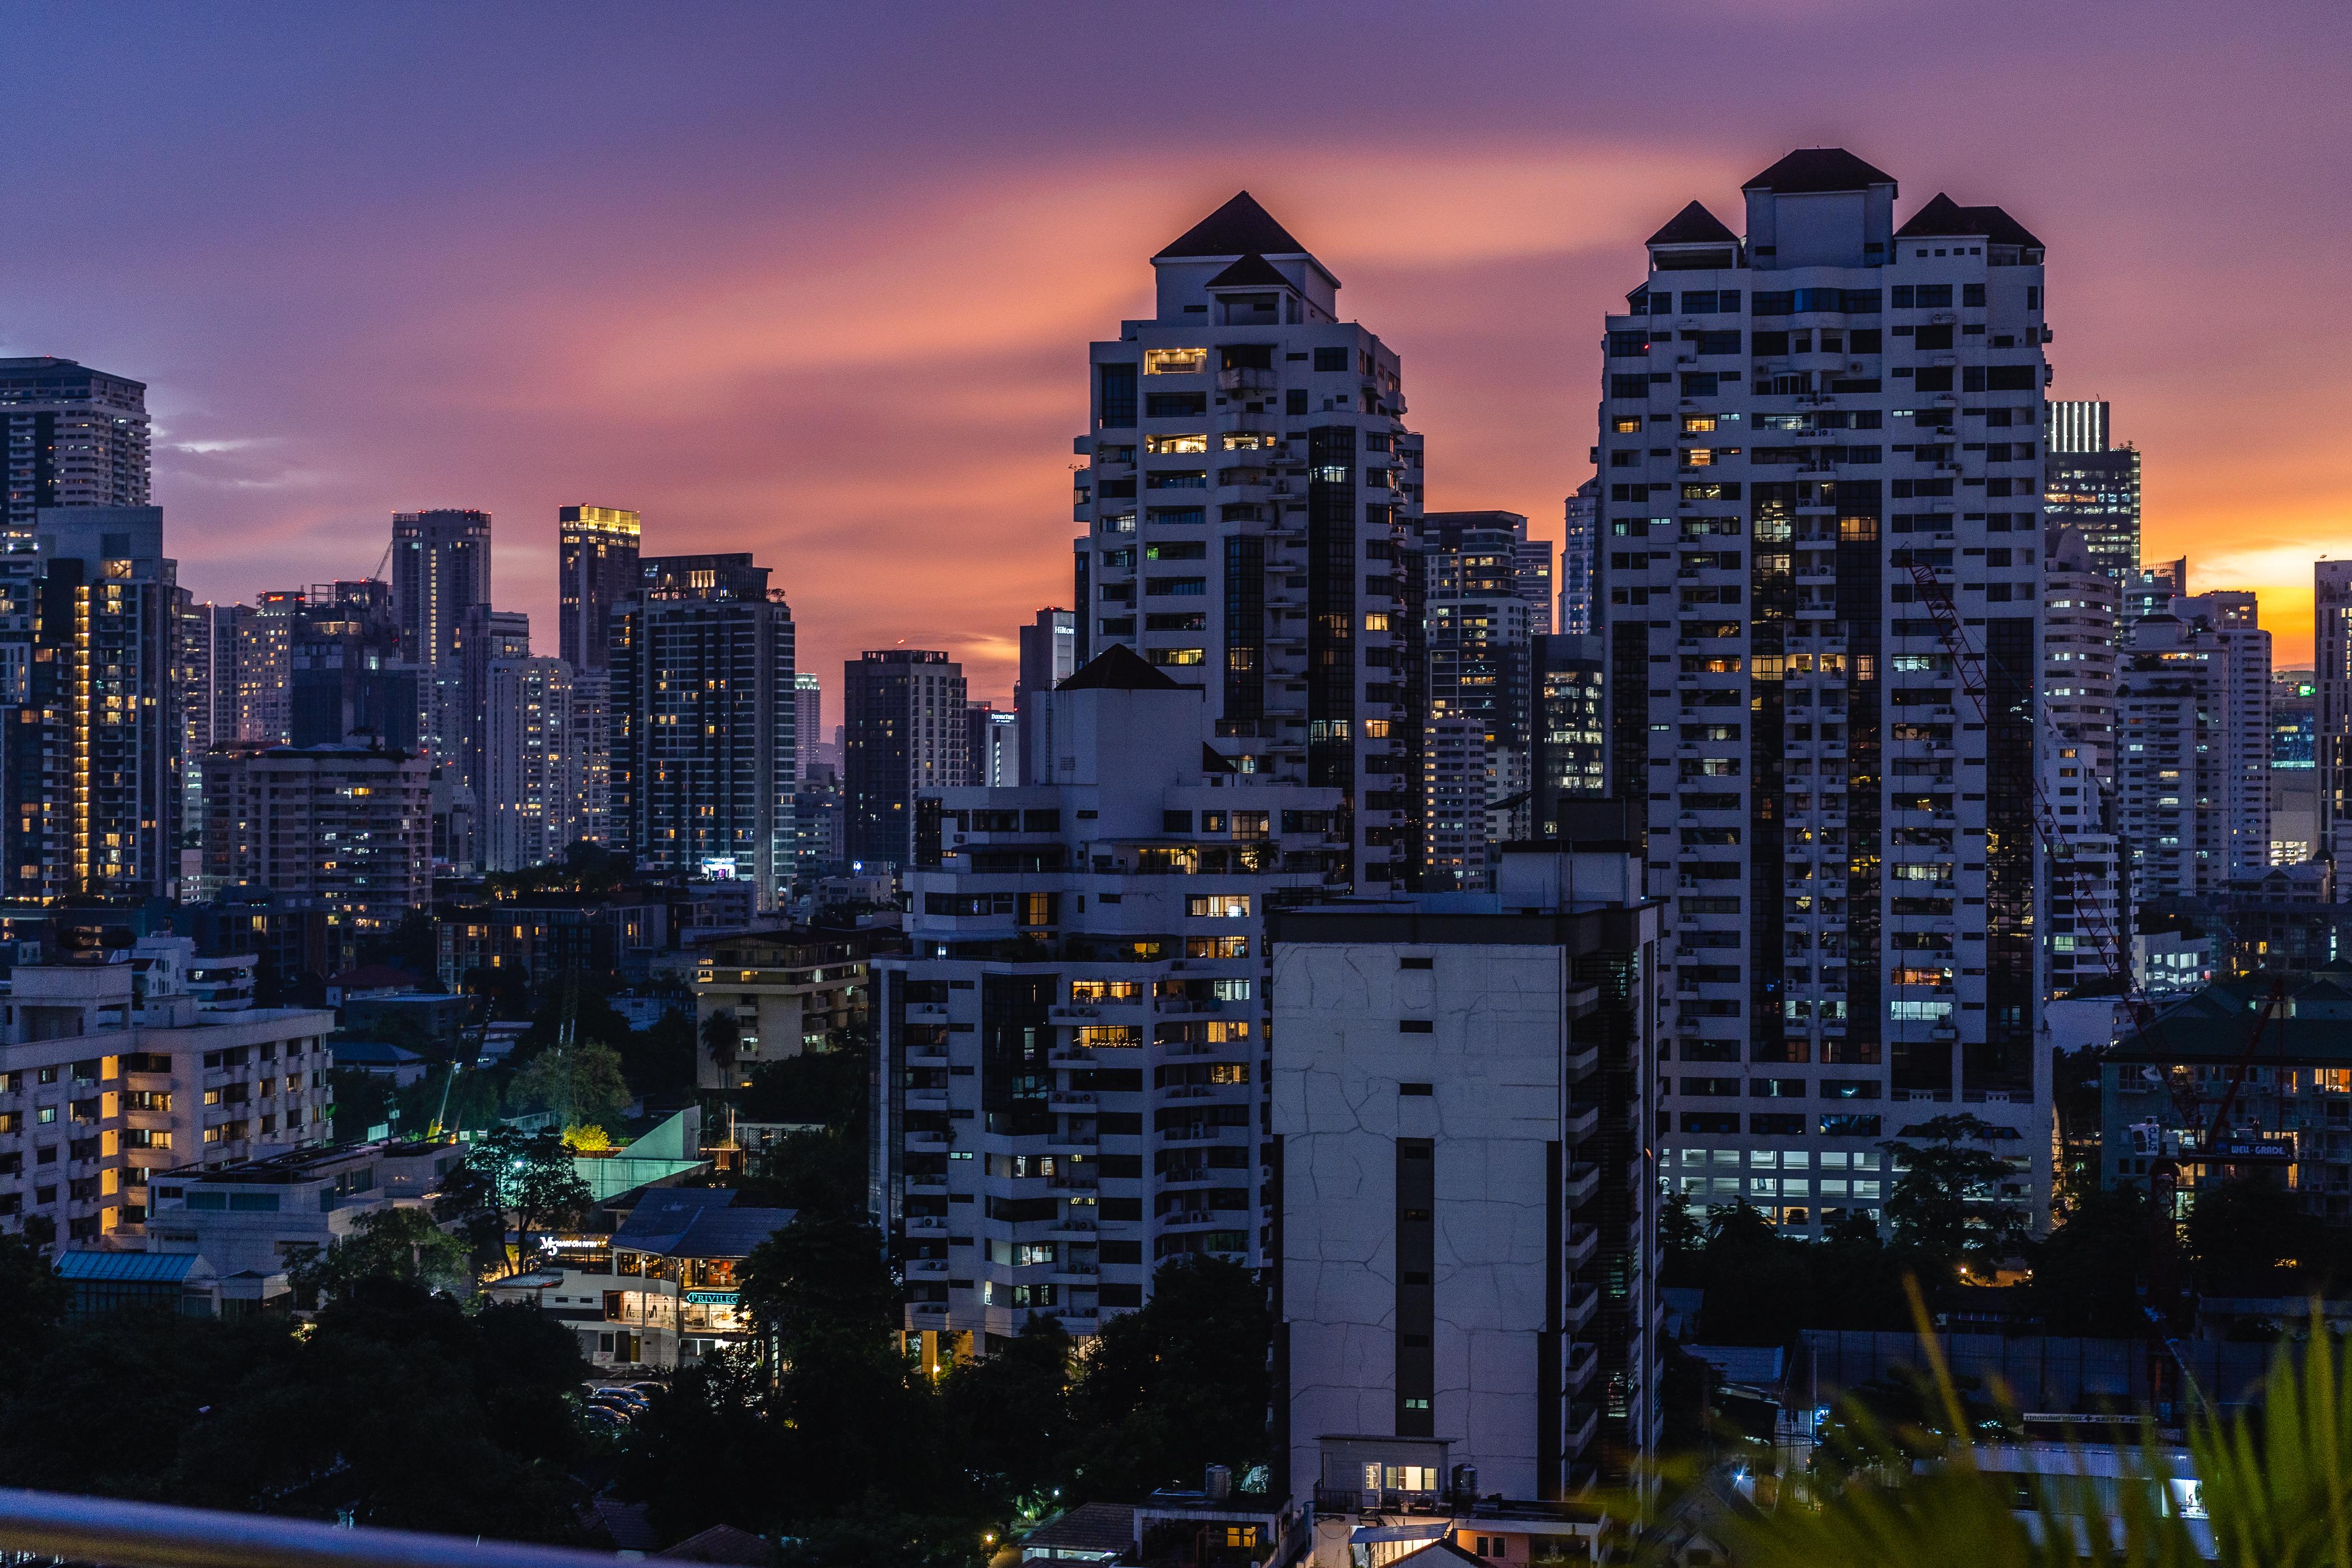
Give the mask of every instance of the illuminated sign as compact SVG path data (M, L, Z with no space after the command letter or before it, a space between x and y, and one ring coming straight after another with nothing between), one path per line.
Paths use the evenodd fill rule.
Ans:
M705 1306L735 1307L738 1303L739 1292L734 1290L690 1290L685 1293L685 1300L688 1304Z

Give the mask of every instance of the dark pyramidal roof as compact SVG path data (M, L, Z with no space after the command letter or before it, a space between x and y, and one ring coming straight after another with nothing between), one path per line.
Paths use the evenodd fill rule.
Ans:
M1979 237L2001 244L2042 249L2042 243L1998 205L1961 206L1940 192L1895 232L1896 238Z
M1156 258L1309 254L1245 189L1156 254Z
M1210 290L1231 288L1276 287L1292 288L1292 283L1260 254L1253 253L1244 257L1222 271L1205 286Z
M1123 645L1115 644L1056 686L1057 690L1097 689L1146 690L1181 689L1179 684Z
M1737 236L1699 201L1693 200L1645 241L1648 246L1712 243L1738 244Z
M1744 184L1742 190L1767 188L1778 194L1801 194L1864 190L1875 184L1895 185L1895 178L1842 148L1812 148L1793 151Z

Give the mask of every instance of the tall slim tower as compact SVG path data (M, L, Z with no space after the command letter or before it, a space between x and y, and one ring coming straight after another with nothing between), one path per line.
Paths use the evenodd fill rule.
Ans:
M1661 1173L1712 1205L1744 1198L1800 1233L1844 1217L1880 1218L1892 1177L1877 1143L1913 1121L1900 1100L1951 1100L2016 1133L2017 1195L2046 1213L2048 1059L2034 1048L2043 989L2034 922L2039 869L2032 812L2042 588L2042 244L2005 211L1936 196L1897 226L1895 179L1841 148L1795 151L1746 183L1744 236L1694 202L1648 240L1648 277L1605 321L1597 605L1609 647L1612 786L1621 799L1646 803L1651 893L1674 902L1679 951ZM1932 571L1988 673L1980 712L1914 583L1914 563Z
M145 384L91 369L66 358L0 358L0 528L24 532L33 528L39 509L146 506L150 499L150 421L144 404Z
M1019 732L1014 766L1024 766L1040 699L1079 668L1080 623L1086 612L1050 607L1038 610L1032 623L1018 629L1019 664L1013 699Z
M820 678L813 672L798 672L795 677L796 781L807 779L811 764L829 762L830 746L824 741L823 696Z
M1599 514L1599 480L1588 479L1565 502L1565 537L1561 556L1559 630L1566 636L1585 636L1596 632L1600 622L1592 603Z
M1091 427L1076 443L1093 465L1079 475L1076 514L1087 526L1078 574L1087 657L1124 645L1181 683L1202 688L1208 742L1240 772L1341 791L1351 810L1356 884L1383 887L1410 880L1419 811L1414 694L1400 677L1411 631L1400 583L1419 534L1421 441L1404 426L1399 359L1376 335L1337 316L1338 279L1244 191L1156 254L1157 313L1092 346Z
M420 744L437 762L450 759L458 744L463 679L458 634L469 607L491 603L490 514L476 509L447 509L394 515L393 582L394 605L404 657L418 668L420 689Z
M2352 561L2322 561L2315 563L2315 677L2316 710L2315 749L2318 800L2318 857L2345 868L2352 858Z
M2052 994L2065 996L2088 983L2106 981L2110 962L2129 962L2129 926L2126 922L2115 767L2117 695L2118 585L2094 558L2080 532L2052 523L2043 531L2044 613L2042 698L2057 735L2043 763L2042 785L2058 829L2059 857L2051 866L2044 930Z

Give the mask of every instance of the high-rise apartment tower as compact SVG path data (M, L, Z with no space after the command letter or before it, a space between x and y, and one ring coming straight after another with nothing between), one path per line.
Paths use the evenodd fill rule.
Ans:
M1076 444L1093 461L1077 478L1079 609L1093 656L1117 643L1205 694L1206 739L1241 772L1341 791L1351 809L1357 884L1379 887L1411 879L1419 807L1416 704L1405 669L1412 627L1400 584L1419 535L1421 440L1404 426L1399 359L1374 333L1337 317L1337 278L1244 191L1156 254L1157 314L1122 323L1118 337L1091 346L1090 428Z
M1891 1176L1878 1143L1910 1123L1901 1101L1950 1100L2014 1132L2015 1195L2047 1212L2049 1064L2035 1047L2042 994L2033 807L2042 582L2043 246L2006 211L1935 197L1897 225L1895 179L1841 148L1792 152L1745 184L1743 236L1694 201L1648 240L1648 274L1604 323L1598 605L1609 643L1612 792L1647 805L1651 890L1674 903L1678 956L1662 1172L1716 1205L1743 1198L1799 1233L1846 1217L1881 1218ZM1980 710L1914 577L1928 572L1988 677Z

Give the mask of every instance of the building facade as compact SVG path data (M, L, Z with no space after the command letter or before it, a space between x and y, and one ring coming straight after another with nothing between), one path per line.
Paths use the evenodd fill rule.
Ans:
M1415 627L1407 605L1421 503L1421 439L1405 427L1399 359L1373 332L1337 317L1338 279L1244 191L1154 256L1158 310L1091 348L1090 426L1076 445L1092 464L1076 477L1080 608L1092 657L1116 643L1205 692L1209 742L1240 771L1342 793L1349 804L1358 883L1369 888L1407 884L1416 873L1420 804L1417 701L1404 669Z
M896 934L873 931L790 927L716 936L704 944L694 973L695 1012L698 1028L719 1016L731 1024L731 1047L723 1055L706 1048L698 1058L700 1087L714 1090L740 1088L755 1067L811 1052L863 1048L869 1026L870 962L878 946L894 945Z
M223 896L239 889L262 889L281 897L319 899L327 904L338 943L347 944L364 933L385 931L431 901L430 764L420 756L346 742L327 746L213 754L208 765L205 870L211 888Z
M638 585L641 530L640 514L631 510L581 505L562 507L559 511L559 655L577 673L603 673L610 664L611 616Z
M486 871L510 872L558 861L581 837L578 812L583 792L578 776L583 760L573 726L576 706L570 664L555 657L496 659L488 667L486 702L478 721L482 730L483 793L477 829L482 839L481 862Z
M868 651L845 665L843 789L847 856L873 871L912 865L917 799L925 793L968 784L970 725L966 688L961 666L938 650L895 648Z
M2321 561L2315 563L2315 770L2317 776L2317 857L2341 866L2352 861L2352 561Z
M1600 621L1592 604L1600 509L1598 479L1586 480L1566 501L1564 542L1560 561L1558 630L1563 635L1580 636L1596 634Z
M9 898L45 901L80 892L172 898L178 888L184 799L180 603L175 562L165 556L160 508L79 506L38 510L26 532L9 534L0 559L0 889Z
M1470 1497L1559 1500L1602 1475L1621 1484L1656 1441L1659 1383L1654 1171L1643 1155L1655 1120L1655 1030L1664 910L1644 895L1640 858L1622 843L1589 847L1517 847L1502 858L1499 894L1478 911L1404 903L1282 912L1274 923L1273 1166L1281 1172L1276 1342L1278 1424L1287 1436L1290 1494L1351 1512L1381 1510L1391 1490L1457 1496L1458 1466L1476 1477ZM1435 1486L1385 1484L1400 1466L1439 1479ZM1358 1481L1366 1464L1378 1465L1382 1485Z
M287 650L286 742L299 747L340 742L355 736L370 737L390 749L416 751L420 699L417 671L403 658L388 584L370 578L312 587L291 622Z
M2173 598L2168 614L2143 616L2127 627L2118 676L2117 766L2119 824L2135 901L2219 893L2234 879L2259 879L2270 864L2270 643L2256 621L2252 595L2210 595Z
M460 634L468 609L491 603L491 518L489 512L470 509L444 509L394 514L393 521L393 598L401 646L407 659L417 667L420 690L419 736L423 751L436 763L454 760L463 735L463 675Z
M1675 908L1677 954L1663 1164L1704 1171L1711 1203L1746 1196L1777 1222L1802 1232L1852 1215L1879 1220L1884 1190L1876 1143L1957 1098L2016 1135L2019 1190L2043 1214L2050 1184L2048 1064L2035 1047L2042 994L2032 693L2040 656L2043 247L2003 210L1935 197L1897 226L1895 180L1841 148L1794 152L1746 184L1744 236L1694 202L1648 240L1649 275L1605 324L1598 605L1609 650L1612 794L1647 803L1652 889ZM1959 634L1987 672L1980 703L1921 595L1919 571L1954 605Z
M1080 668L1080 626L1086 612L1050 607L1039 610L1032 623L1018 629L1019 661L1013 700L1019 728L1015 747L1016 759L1026 755L1033 726L1031 715L1037 696L1053 689Z
M1518 595L1527 604L1530 637L1549 636L1554 630L1554 550L1548 540L1528 538L1520 541L1517 548L1517 584Z
M2048 910L2042 921L2052 994L2064 996L2095 982L2113 981L2118 964L2128 962L2128 938L2115 769L2119 586L2093 556L2079 531L2053 524L2043 534L2045 584L2042 699L2051 727L2041 784L2059 836L2049 871Z
M1528 686L1531 799L1528 809L1534 838L1556 837L1562 801L1606 796L1607 668L1605 640L1594 635L1559 634L1532 639Z
M150 502L151 422L144 405L145 384L86 367L72 360L45 357L0 358L0 475L5 475L5 511L0 511L0 526L10 531L29 531L42 508L145 508Z
M1423 862L1415 885L1433 890L1486 890L1502 844L1528 837L1531 740L1528 728L1530 671L1530 601L1519 574L1520 547L1526 543L1526 518L1507 511L1425 513L1417 557L1422 574L1420 651L1423 708L1421 740Z
M1044 698L1033 768L1055 781L1000 790L944 789L926 803L921 842L906 879L908 955L874 961L879 1070L869 1204L905 1269L908 1331L980 1351L1017 1334L1032 1312L1049 1313L1078 1335L1146 1301L1157 1267L1201 1252L1261 1268L1269 1253L1269 1152L1264 1143L1268 906L1318 900L1348 887L1341 795L1234 771L1201 741L1203 696L1117 645Z
M2046 405L2045 517L2049 523L2076 530L2099 570L2120 586L2138 569L2141 529L2141 455L2135 445L2111 446L2108 403L2053 400Z
M782 591L767 586L768 571L746 554L643 558L637 591L616 616L612 647L611 796L614 827L642 868L681 877L725 876L751 880L761 910L775 910L794 877L793 783L796 773L794 624Z
M0 1226L20 1234L32 1215L52 1220L62 1247L137 1237L148 1216L151 1175L193 1163L225 1163L321 1137L330 1095L324 1036L335 1026L331 1011L247 1007L225 1013L205 1010L194 996L160 978L152 948L148 962L17 965L0 1015Z

